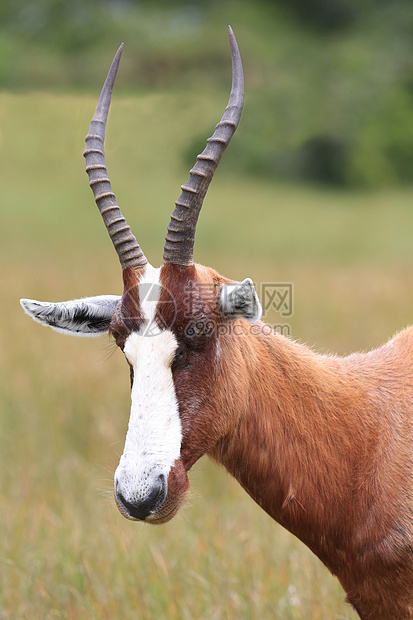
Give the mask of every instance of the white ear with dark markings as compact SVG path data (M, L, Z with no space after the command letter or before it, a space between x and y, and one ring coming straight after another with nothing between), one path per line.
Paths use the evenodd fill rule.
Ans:
M252 280L248 277L241 282L237 282L229 284L222 284L220 291L220 299L222 308L225 316L230 319L243 318L251 322L261 319L262 313L262 308Z
M44 302L27 299L19 300L24 311L36 321L59 332L77 336L98 336L108 332L110 323L113 315L121 297L112 295L103 295L90 297L62 302Z

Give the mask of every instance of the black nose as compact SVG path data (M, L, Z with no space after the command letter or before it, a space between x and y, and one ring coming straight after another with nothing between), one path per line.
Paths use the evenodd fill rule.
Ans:
M165 475L160 474L149 494L146 498L143 499L139 498L129 501L125 498L118 488L116 490L116 498L121 508L128 517L139 520L143 520L151 514L155 513L162 505L165 500L167 493L167 481Z

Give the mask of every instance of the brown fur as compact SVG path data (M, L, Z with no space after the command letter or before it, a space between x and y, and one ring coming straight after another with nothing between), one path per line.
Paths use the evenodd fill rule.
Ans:
M224 466L266 512L305 543L338 578L347 594L347 598L364 620L413 618L413 328L405 330L379 349L342 358L318 355L309 349L280 335L264 333L260 321L252 326L242 319L229 323L221 313L218 294L220 284L228 281L212 270L201 266L181 267L166 264L161 271L164 298L173 298L174 304L159 304L157 319L160 325L169 325L186 355L173 369L175 390L179 404L183 433L180 461L172 468L167 503L152 522L163 522L174 516L185 497L188 486L186 472L205 453ZM139 325L138 272L124 273L125 286L124 301L113 322L120 346L129 332ZM193 324L214 324L215 330L205 333L199 327L188 336L187 327Z
M339 579L362 619L412 618L413 611L413 329L408 329L379 349L370 353L341 358L321 356L281 336L258 336L226 342L222 377L243 400L232 432L222 438L211 452L211 456L227 468L264 510L306 544ZM238 373L231 373L231 359L234 349L240 354ZM248 374L247 390L238 380L244 373Z

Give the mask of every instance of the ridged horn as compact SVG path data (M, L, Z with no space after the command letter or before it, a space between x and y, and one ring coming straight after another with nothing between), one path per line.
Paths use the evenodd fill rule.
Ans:
M229 34L232 58L232 86L229 101L221 120L216 126L215 132L207 141L206 147L202 153L197 156L197 160L185 185L181 186L182 192L175 205L167 230L163 255L163 264L172 263L177 265L186 266L193 264L193 253L196 225L203 201L218 164L238 125L242 111L244 99L244 81L242 64L238 47L233 31L229 26Z
M102 89L95 113L91 122L89 133L86 137L86 147L84 154L86 161L86 169L95 200L118 256L123 270L128 266L138 270L145 266L148 262L136 239L119 208L115 195L112 190L106 167L104 149L105 131L113 87L119 65L123 47L122 43L115 56Z

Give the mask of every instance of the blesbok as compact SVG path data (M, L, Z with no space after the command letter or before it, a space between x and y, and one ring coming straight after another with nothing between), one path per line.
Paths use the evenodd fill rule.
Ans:
M115 474L115 498L120 511L126 518L161 524L174 517L188 492L188 470L205 453L226 468L265 511L306 544L339 579L350 602L364 620L413 618L413 330L407 328L378 350L341 358L319 354L283 336L262 328L260 304L251 279L236 283L193 261L195 229L201 206L217 165L237 127L243 107L243 71L237 44L230 28L233 78L229 102L224 114L192 170L173 211L165 241L162 266L156 270L148 262L119 209L107 175L104 153L104 137L112 90L121 55L121 45L109 70L86 141L86 166L94 196L121 263L124 286L123 296L101 296L57 303L20 300L25 311L37 321L65 333L83 336L111 333L127 359L131 376L131 412L124 450Z

